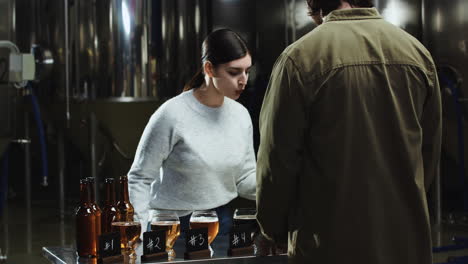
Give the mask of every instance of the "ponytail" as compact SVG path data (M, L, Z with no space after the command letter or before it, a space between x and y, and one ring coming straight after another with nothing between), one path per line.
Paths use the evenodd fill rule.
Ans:
M208 61L215 67L218 65L226 63L246 56L249 52L245 41L235 32L229 29L220 29L210 33L205 39L202 44L201 61L202 66L203 64ZM187 91L201 86L205 81L205 77L203 73L203 68L200 68L196 74L192 78L184 87L183 91Z
M201 86L205 80L204 75L202 71L202 68L200 68L197 72L192 78L184 87L183 91L188 91L192 89L193 88L197 88Z

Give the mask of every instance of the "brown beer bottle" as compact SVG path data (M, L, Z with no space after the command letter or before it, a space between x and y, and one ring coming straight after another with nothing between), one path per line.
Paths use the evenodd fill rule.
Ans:
M134 207L131 204L129 200L128 184L128 180L127 176L121 176L120 179L120 198L117 204L117 221L124 222L133 222L134 211Z
M96 217L96 227L97 225L96 232L96 237L98 238L101 234L101 224L102 212L100 208L96 202L95 195L95 190L94 186L95 182L93 177L89 177L87 178L90 188L90 194L92 206L94 213Z
M115 197L115 190L114 179L112 178L106 178L105 181L105 190L106 194L105 199L102 210L102 219L101 217L102 223L101 221L102 234L109 233L111 232L111 225L117 212Z
M98 244L97 235L99 226L97 224L96 218L97 218L96 214L95 214L91 200L91 189L87 179L80 179L80 203L77 209L75 214L76 220L76 235L77 253L79 257L91 258L97 256Z

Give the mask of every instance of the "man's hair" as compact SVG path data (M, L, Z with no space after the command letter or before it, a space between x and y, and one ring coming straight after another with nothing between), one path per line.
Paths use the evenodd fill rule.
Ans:
M336 10L340 6L341 2L340 0L306 0L308 5L309 11L309 15L313 16L316 15L321 14L324 16L328 15L331 11ZM344 0L353 6L366 8L369 7L374 7L373 0Z

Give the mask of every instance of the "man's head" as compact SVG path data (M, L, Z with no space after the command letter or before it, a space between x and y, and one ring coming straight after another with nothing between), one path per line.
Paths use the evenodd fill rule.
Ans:
M309 11L309 15L314 19L317 24L321 24L322 18L330 13L331 11L339 9L344 6L357 7L365 8L374 7L373 0L306 0L308 5Z

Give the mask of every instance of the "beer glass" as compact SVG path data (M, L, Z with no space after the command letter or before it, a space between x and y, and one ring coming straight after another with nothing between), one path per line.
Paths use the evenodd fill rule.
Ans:
M152 215L150 224L152 231L158 231L162 230L166 231L166 251L168 254L168 260L175 260L176 254L173 248L176 241L180 234L180 221L175 211L167 210L155 210Z
M216 237L218 233L219 229L219 223L216 211L212 210L203 210L201 211L194 211L191 216L190 221L190 229L207 228L208 230L208 240L209 248L211 252L212 256L214 252L211 247L211 244Z
M134 246L139 237L141 233L141 226L140 222L136 221L121 221L117 220L114 222L112 222L111 227L112 232L119 232L121 239L121 248L122 254L128 255L132 258L136 258L136 254L135 251Z
M252 229L251 237L253 242L256 235L259 232L259 228L258 223L256 219L256 209L254 208L239 208L235 210L233 217L233 225L236 226L250 226L248 227ZM254 254L256 254L257 250L257 248L255 244L253 244L254 250Z

